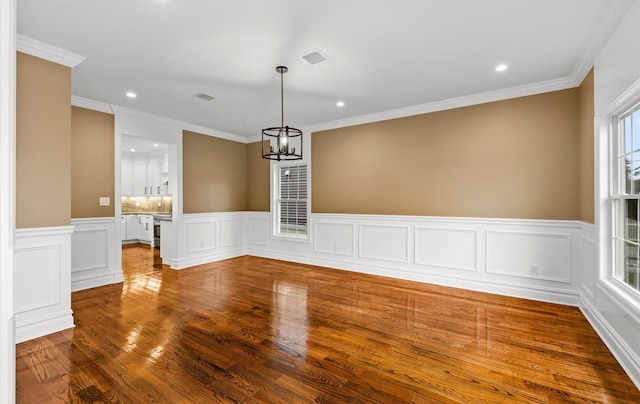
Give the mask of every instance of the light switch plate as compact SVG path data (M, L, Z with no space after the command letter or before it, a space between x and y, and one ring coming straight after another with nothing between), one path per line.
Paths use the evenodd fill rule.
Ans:
M100 197L99 200L99 206L110 206L110 197Z

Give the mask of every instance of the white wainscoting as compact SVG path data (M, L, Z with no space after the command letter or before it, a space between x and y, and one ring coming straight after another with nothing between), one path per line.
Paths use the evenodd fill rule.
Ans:
M247 212L226 212L224 213L187 214L182 216L181 231L182 236L178 241L178 251L183 251L170 263L173 269L182 269L188 267L244 255L247 253L247 238L248 231Z
M24 229L17 229L14 250L14 291L15 339L17 343L69 328L74 327L71 305L71 238L74 230L73 226L62 226L60 227Z
M310 237L308 242L289 241L281 237L270 237L268 231L271 214L254 212L249 217L248 254L253 255L299 262L398 278L579 306L581 284L580 265L584 263L580 249L584 243L580 221L560 221L397 216L312 214L310 222Z
M115 248L115 218L110 216L105 218L94 218L72 219L72 224L75 228L72 238L71 281L71 290L76 291L116 283L123 281L123 274L121 268L116 268L117 259Z
M595 227L593 224L581 223L582 230L580 238L579 258L580 278L582 291L590 298L594 297L595 286L597 277L595 262Z

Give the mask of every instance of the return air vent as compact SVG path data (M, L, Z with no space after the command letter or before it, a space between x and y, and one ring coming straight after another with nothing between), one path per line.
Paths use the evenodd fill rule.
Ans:
M316 51L303 56L301 57L304 59L309 63L313 65L321 62L327 60L323 55Z
M197 92L199 93L194 94L194 97L199 98L203 100L208 101L215 99L215 97L202 92Z

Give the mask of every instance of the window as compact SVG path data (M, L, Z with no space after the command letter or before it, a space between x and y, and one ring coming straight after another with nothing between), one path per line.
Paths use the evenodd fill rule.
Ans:
M636 105L629 111L616 118L617 134L617 142L612 149L616 150L613 189L613 201L614 277L640 294L640 241L638 224L640 220L639 202L640 198L640 105Z
M299 236L307 236L308 214L308 185L307 164L300 165L284 165L276 166L277 179L276 212L276 234L280 235Z

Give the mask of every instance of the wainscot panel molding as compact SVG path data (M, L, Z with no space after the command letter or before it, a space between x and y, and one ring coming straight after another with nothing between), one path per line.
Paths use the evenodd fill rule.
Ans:
M76 291L120 282L124 280L122 269L115 266L117 261L115 245L115 218L111 217L104 218L92 218L72 219L72 223L75 228L72 238L71 255L71 290Z
M185 252L183 256L179 256L170 263L172 268L179 269L235 257L246 255L247 251L247 239L253 239L253 237L247 237L248 231L248 212L226 212L222 213L185 214L181 223L183 236L177 243L182 243L177 250Z
M248 242L248 254L416 281L578 306L580 301L580 244L582 228L580 222L570 221L401 216L380 215L312 214L310 220L311 243L303 243L270 236L268 245ZM266 226L249 226L249 240L263 240ZM269 223L271 217L268 212L261 213L253 212L249 223Z
M581 301L580 309L594 329L635 384L640 390L640 358L637 354L640 343L637 337L640 333L640 329L637 326L640 322L635 313L621 303L619 299L612 295L608 288L602 286L599 282L594 293L598 295L598 308L593 302L592 298L583 293L583 297ZM620 318L619 322L625 326L625 330L629 334L633 336L633 343L637 346L631 346L628 339L625 339L617 330L618 323L614 326L608 319L614 312L616 317Z
M263 246L269 246L270 212L247 212L248 228L248 245Z
M590 298L594 298L594 294L597 274L596 272L595 257L595 227L593 224L581 223L581 230L579 253L579 258L580 278L582 291Z
M548 280L567 283L571 283L571 234L559 233L544 233L516 231L492 230L487 230L486 254L487 258L487 273Z
M17 229L14 250L14 302L15 324L15 339L17 343L66 329L74 327L71 305L71 238L74 231L73 225L47 228Z

